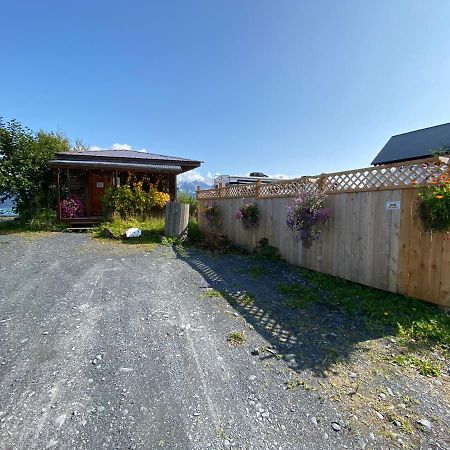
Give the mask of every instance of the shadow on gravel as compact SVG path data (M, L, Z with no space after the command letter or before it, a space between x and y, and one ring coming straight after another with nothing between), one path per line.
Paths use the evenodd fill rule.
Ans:
M319 376L325 376L324 371L337 362L345 362L359 343L387 335L379 330L371 330L355 317L326 304L325 299L321 302L305 300L304 304L294 307L287 300L279 286L296 286L306 283L300 274L298 268L283 262L264 260L250 256L231 254L214 255L208 252L191 249L178 249L174 247L177 257L185 262L202 275L210 288L220 292L223 296L270 345L260 350L262 358L277 358L284 359L292 369L301 372L308 370Z

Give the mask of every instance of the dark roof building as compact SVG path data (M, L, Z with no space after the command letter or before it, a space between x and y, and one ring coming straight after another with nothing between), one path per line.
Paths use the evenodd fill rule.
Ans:
M76 151L62 152L55 155L55 159L49 161L50 167L61 168L70 168L74 167L81 168L107 169L118 170L154 171L168 173L179 174L199 167L202 161L199 161L183 158L130 150L88 150L86 151Z
M444 124L392 136L372 162L373 165L386 164L430 157L433 153L438 151L443 148L450 148L450 123Z

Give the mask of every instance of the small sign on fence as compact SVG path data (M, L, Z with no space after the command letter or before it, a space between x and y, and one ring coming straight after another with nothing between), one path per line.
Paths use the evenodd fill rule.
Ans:
M401 202L399 201L387 201L385 204L386 211L387 210L391 210L400 209Z

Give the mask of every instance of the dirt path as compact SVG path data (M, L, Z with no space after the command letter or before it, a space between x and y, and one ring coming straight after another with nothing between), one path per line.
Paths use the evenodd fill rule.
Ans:
M151 249L97 242L85 234L0 235L0 449L78 448L136 448L205 449L209 448L282 449L386 448L385 437L371 433L368 428L355 426L355 417L345 408L313 388L287 389L301 371L313 372L310 347L302 360L298 349L303 345L268 309L243 308L215 295L209 288L221 286L239 299L242 271L248 261L243 257L212 257L200 252L185 252L160 245ZM226 341L231 331L242 332L246 341L240 345ZM446 448L438 435L431 438L431 448ZM340 326L345 326L345 318L335 318ZM256 347L270 351L251 354ZM279 280L293 275L279 273ZM227 273L217 269L228 264ZM293 352L284 351L281 358L282 345ZM258 290L259 281L255 280L254 291ZM281 347L274 346L273 335Z

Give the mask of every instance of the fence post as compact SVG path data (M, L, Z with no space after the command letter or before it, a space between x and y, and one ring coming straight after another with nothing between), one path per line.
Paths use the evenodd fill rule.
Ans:
M62 218L61 215L61 197L60 178L60 170L58 167L56 170L55 176L56 174L56 190L57 210L58 218L59 220Z
M197 208L196 214L197 216L197 223L199 223L200 215L200 207L199 196L200 186L197 186L196 189Z
M326 182L325 184L326 178L326 174L324 173L322 173L319 178L318 184L319 190L320 192L324 192L326 187Z
M260 196L260 191L261 183L262 185L261 179L258 179L256 183L255 193L255 197L257 200Z
M180 203L176 202L167 202L165 210L165 217L164 236L174 236L183 239L187 237L188 230L189 214L189 204Z

